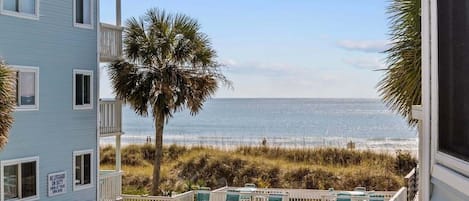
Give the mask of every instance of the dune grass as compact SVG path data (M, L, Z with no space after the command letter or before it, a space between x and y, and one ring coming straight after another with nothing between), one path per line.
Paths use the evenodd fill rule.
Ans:
M345 190L351 190L357 186L364 186L371 190L398 190L403 184L403 176L409 172L416 164L416 159L406 152L399 152L394 155L369 151L362 151L333 148L301 149L290 149L264 146L254 147L241 147L231 150L222 150L210 147L187 147L173 145L164 147L164 160L162 168L162 189L166 191L173 191L180 192L188 190L195 186L207 186L213 189L227 184L231 186L241 186L247 183L254 183L259 187L292 188L323 189L331 188ZM150 190L152 170L152 162L154 158L154 145L130 145L122 148L122 160L124 173L123 180L123 187L124 193L139 194L147 194ZM112 169L115 159L113 147L107 146L101 148L101 169Z

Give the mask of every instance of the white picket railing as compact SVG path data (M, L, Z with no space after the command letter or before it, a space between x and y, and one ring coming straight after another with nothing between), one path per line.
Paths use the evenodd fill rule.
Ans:
M126 201L194 201L195 192L194 191L191 191L187 192L170 197L162 196L152 196L134 195L122 195L123 200Z
M122 172L119 172L111 170L103 170L105 171L100 171L99 186L100 184L100 201L115 201L122 194L121 190L122 182Z
M407 190L407 200L409 201L414 200L418 190L418 168L413 168L404 178Z
M102 23L100 25L100 61L103 62L111 62L121 57L122 55L122 36L123 28L118 26Z
M404 187L402 187L398 192L394 194L394 196L388 201L407 201L407 189Z
M335 201L336 199L335 194L342 191L335 191L321 190L299 189L290 189L268 188L258 188L251 193L253 201L263 201L268 200L268 194L283 194L288 196L287 200L292 201ZM226 193L227 191L239 189L239 187L223 187L215 190L210 193L210 201L226 201ZM366 194L382 195L385 201L402 201L400 200L391 200L396 193L395 191L370 191ZM352 196L351 199L353 201L363 200L363 196Z
M100 100L99 110L100 110L100 133L101 137L114 135L123 133L122 132L122 102L117 100Z

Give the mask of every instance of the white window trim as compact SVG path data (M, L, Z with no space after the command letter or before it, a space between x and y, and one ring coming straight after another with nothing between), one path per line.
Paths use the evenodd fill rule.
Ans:
M4 173L4 168L5 166L21 164L22 163L32 162L36 162L36 196L32 196L27 198L17 199L13 199L16 201L30 201L39 200L40 198L39 193L40 195L39 182L39 177L40 179L39 172L39 158L40 157L37 156L33 157L23 158L8 160L0 161L0 180L1 178L0 185L0 201L5 201L4 196L4 187L3 183Z
M93 168L94 163L93 152L95 152L91 149L87 149L89 150L85 150L75 151L73 153L73 168L72 166L73 172L73 176L71 180L72 180L73 187L73 191L78 191L91 188L94 187L94 173ZM75 169L76 161L76 156L83 155L85 154L90 154L90 184L82 185L77 185L75 184L76 172L76 167Z
M453 180L449 175L449 172L462 176L469 177L469 162L463 160L445 153L438 150L439 144L438 138L439 134L438 122L439 110L439 101L438 80L439 76L438 71L438 26L437 3L430 3L430 13L431 51L431 102L431 141L433 142L431 148L431 156L435 157L431 159L431 167L432 175L436 177L443 182L456 189L460 189L461 185L469 189L469 179L466 179L458 181ZM449 169L443 169L440 167L446 167Z
M25 19L34 20L39 20L40 12L40 0L35 0L35 7L36 13L33 15L26 13L17 12L6 10L3 9L3 6L4 0L0 0L0 14L3 15L11 16Z
M25 66L14 65L10 65L10 66L13 70L17 70L21 72L34 72L35 74L35 105L33 106L16 106L16 111L38 111L39 109L39 67Z
M74 27L76 27L86 29L94 29L94 0L90 0L90 6L90 24L88 24L76 23L76 0L73 0L73 23Z
M94 86L94 82L93 71L89 70L84 70L74 69L73 72L73 110L86 110L93 109L94 99L94 89L93 91ZM76 74L90 75L90 104L76 105Z

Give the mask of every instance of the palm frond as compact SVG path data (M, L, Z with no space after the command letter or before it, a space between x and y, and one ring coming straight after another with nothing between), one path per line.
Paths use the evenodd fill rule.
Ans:
M388 8L390 32L391 47L385 51L386 56L386 67L384 76L377 86L379 92L383 100L389 108L406 117L410 126L415 124L411 117L411 111L412 105L417 105L421 103L421 29L420 25L421 21L420 10L420 0L393 0Z
M8 141L9 131L14 121L13 117L13 113L15 105L15 81L16 83L15 77L13 71L8 68L4 63L0 61L0 150L2 150Z

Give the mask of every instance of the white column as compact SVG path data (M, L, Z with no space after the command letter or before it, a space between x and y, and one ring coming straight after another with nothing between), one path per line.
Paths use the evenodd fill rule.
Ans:
M421 21L422 31L421 35L422 47L422 71L422 98L423 116L421 128L421 132L419 134L419 148L421 154L419 160L419 194L418 201L426 201L430 200L431 191L430 176L431 178L430 171L432 165L431 160L431 138L432 134L431 129L431 107L432 109L431 100L431 69L430 67L434 65L431 61L432 55L434 54L432 48L432 27L437 25L431 23L437 23L432 20L432 15L436 15L436 0L421 0Z
M116 135L116 146L115 153L116 153L115 159L116 165L115 163L116 167L116 171L121 171L121 135L119 134L120 135Z
M121 26L121 0L116 0L116 24L117 26Z

